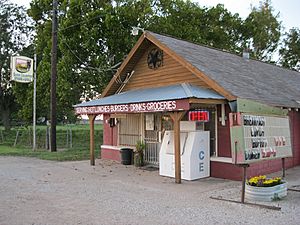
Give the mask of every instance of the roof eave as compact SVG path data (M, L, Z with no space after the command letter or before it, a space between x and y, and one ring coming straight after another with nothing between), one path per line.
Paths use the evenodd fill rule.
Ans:
M101 95L101 99L102 98L107 96L109 91L113 85L116 81L116 80L123 72L127 65L131 59L133 55L134 55L145 39L146 38L145 31L140 37L137 42L131 50L126 58L121 65L118 70L114 75L112 79L111 79L109 83L104 90Z
M156 45L168 54L171 55L178 62L202 80L210 87L215 91L226 98L227 100L232 101L237 99L237 96L234 95L227 90L226 90L220 85L215 81L210 78L204 73L180 56L178 54L162 43L152 35L148 32L143 33L147 39Z

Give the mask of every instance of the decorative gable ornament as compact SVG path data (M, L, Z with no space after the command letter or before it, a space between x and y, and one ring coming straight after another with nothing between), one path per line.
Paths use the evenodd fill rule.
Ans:
M152 69L156 69L162 66L163 66L163 51L161 49L157 48L154 48L150 50L148 54L147 60L148 68Z

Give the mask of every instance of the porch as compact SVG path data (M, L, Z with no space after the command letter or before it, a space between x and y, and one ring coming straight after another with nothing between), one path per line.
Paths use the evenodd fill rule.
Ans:
M179 171L181 171L180 154L180 132L190 120L188 111L198 110L206 113L210 120L202 121L194 121L189 129L200 130L207 130L210 134L209 147L210 145L210 156L217 156L217 128L219 120L217 110L218 107L220 112L221 123L225 122L225 105L226 101L223 97L211 90L205 89L188 84L180 84L171 86L139 90L125 92L111 96L81 104L75 106L76 114L88 114L90 120L91 138L90 142L91 156L91 164L94 165L94 149L93 145L94 140L93 129L95 116L99 114L104 114L104 131L103 144L101 147L101 157L120 161L120 149L124 147L129 147L133 148L138 140L144 141L146 145L145 153L145 162L155 166L159 166L159 153L164 135L166 131L174 131L175 167L175 179L177 183L181 183L181 176Z

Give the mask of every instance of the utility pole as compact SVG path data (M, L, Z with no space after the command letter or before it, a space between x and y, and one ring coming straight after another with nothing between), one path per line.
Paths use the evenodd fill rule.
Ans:
M56 87L57 67L57 25L57 0L53 0L53 7L52 28L52 44L51 65L51 104L50 109L51 113L50 117L51 121L51 147L50 151L53 152L57 151L56 146L56 125L57 121L56 116Z
M37 150L36 149L36 87L37 71L37 55L35 52L34 57L34 77L33 82L34 82L33 99L33 151Z

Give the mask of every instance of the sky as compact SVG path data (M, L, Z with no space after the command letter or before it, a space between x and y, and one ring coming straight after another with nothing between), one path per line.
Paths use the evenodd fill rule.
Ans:
M287 31L293 27L300 28L300 16L299 12L300 6L300 0L271 0L274 9L276 14L279 12L280 14L279 20L282 21L282 24L286 30L283 31ZM225 8L226 8L233 13L238 13L243 19L247 17L251 10L251 6L259 6L259 2L262 0L191 0L194 2L198 2L202 6L210 7L218 4L219 3L224 4ZM32 0L12 0L10 1L20 5L24 5L29 8L29 2Z
M279 12L279 20L282 21L284 27L286 32L293 27L300 28L300 16L299 12L300 6L300 0L271 0L272 5L276 14ZM219 3L224 4L225 8L227 8L230 12L234 13L238 13L244 20L248 16L251 10L251 6L259 6L260 0L198 0L197 2L202 6L214 6Z

